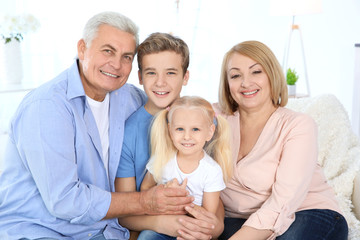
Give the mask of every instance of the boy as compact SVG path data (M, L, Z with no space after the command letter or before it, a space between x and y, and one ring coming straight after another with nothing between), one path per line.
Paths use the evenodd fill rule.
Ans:
M174 100L180 97L180 93L183 86L187 84L189 77L189 71L187 70L189 63L189 49L184 41L169 34L163 33L153 33L139 45L137 54L139 71L138 69L139 84L143 85L144 90L148 97L147 102L127 119L125 129L125 136L119 165L115 181L116 185L116 191L140 191L140 186L145 174L145 167L150 156L149 149L149 142L148 133L151 122L154 115L161 110L171 105Z
M150 142L148 134L151 122L155 114L166 107L171 105L174 100L180 97L180 93L183 87L187 84L189 77L189 72L187 69L189 65L189 52L187 44L181 39L165 33L153 33L139 45L137 54L139 83L143 86L144 90L148 97L147 102L128 118L125 125L124 139L120 161L115 182L115 190L118 192L123 192L140 191L140 186L145 174L145 168L150 156L149 147ZM126 223L126 218L120 218L119 222L123 225L130 227ZM131 231L131 239L136 239L137 233Z
M149 137L150 124L155 114L169 106L179 97L183 86L187 85L189 77L189 50L187 44L181 39L165 33L153 33L139 45L137 56L139 71L138 70L139 81L148 97L147 102L127 119L125 128L124 139L120 161L115 182L115 190L120 192L139 191L141 183L145 174L145 168L150 156L149 147L150 142ZM221 204L216 215L208 212L201 212L191 208L186 209L194 218L184 215L159 215L151 216L147 215L137 216L132 215L127 217L119 218L120 225L135 231L141 231L147 229L152 230L173 236L196 236L195 239L206 239L219 236L223 230L224 209ZM131 239L137 239L137 232L131 232Z

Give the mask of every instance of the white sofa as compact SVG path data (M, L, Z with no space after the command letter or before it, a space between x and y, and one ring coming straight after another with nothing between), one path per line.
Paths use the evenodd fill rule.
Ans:
M306 113L313 117L318 125L319 164L323 167L325 175L329 183L334 189L342 211L349 225L349 239L355 240L360 239L360 176L359 172L360 166L360 144L359 139L352 130L348 114L343 106L334 95L321 95L316 97L304 98L290 98L287 107L293 110Z

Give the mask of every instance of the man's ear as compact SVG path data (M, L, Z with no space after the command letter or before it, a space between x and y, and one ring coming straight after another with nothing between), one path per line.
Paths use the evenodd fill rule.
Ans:
M85 59L84 58L85 53L86 49L86 44L84 40L82 39L80 39L77 44L78 58L81 60Z
M138 70L138 74L139 84L142 85L143 85L142 75L141 70Z
M188 82L189 78L189 72L188 69L184 75L183 80L183 86L186 86Z

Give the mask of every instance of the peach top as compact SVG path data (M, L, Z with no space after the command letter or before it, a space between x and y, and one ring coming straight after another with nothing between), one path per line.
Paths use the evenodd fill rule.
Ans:
M232 147L234 166L234 176L227 184L227 188L220 194L225 207L225 213L227 217L243 218L248 220L243 224L258 229L269 229L275 232L270 239L282 234L286 231L295 219L295 212L308 209L328 209L340 212L333 189L327 183L321 167L317 162L318 151L317 136L317 125L311 117L302 113L298 113L280 106L270 117L252 150L241 160L237 161L240 144L240 128L239 113L229 116L224 116L229 122L232 133ZM215 104L216 111L220 114L219 110Z

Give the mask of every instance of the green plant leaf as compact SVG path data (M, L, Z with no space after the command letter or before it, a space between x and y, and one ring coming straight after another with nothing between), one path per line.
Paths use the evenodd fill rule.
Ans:
M288 68L286 76L286 80L288 85L295 85L299 77L296 72L295 69Z

